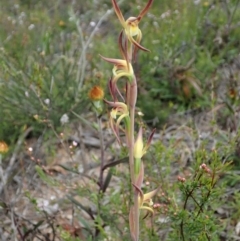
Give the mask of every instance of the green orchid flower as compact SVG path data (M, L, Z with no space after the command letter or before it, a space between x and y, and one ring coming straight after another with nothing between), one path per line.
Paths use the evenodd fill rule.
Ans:
M120 124L124 119L126 120L125 124L128 125L129 121L129 113L128 108L126 104L122 102L112 102L105 100L104 100L106 103L113 107L110 113L110 121L109 121L111 129L112 129L119 143L121 143L119 134Z
M137 138L134 145L134 156L135 170L135 174L138 175L140 171L141 158L143 157L143 156L147 151L151 143L155 129L154 129L149 137L147 142L145 146L144 147L143 140L142 127L140 127Z
M134 77L134 73L132 65L125 59L120 59L108 58L101 56L101 58L108 62L112 64L114 64L114 66L112 70L112 73L113 75L109 82L109 86L110 92L115 102L117 99L116 93L117 95L117 92L123 101L124 99L121 93L117 87L117 82L120 78L125 77L131 82Z
M142 37L142 33L138 26L142 18L147 12L151 6L153 2L153 0L149 0L147 4L143 10L142 10L138 16L139 17L130 17L126 20L125 20L119 7L116 1L117 0L112 0L112 3L116 14L121 24L128 39L135 47L140 49L144 51L149 51L149 50L142 46L140 44ZM136 41L135 39L136 37Z
M147 212L147 214L143 217L145 218L150 214L152 216L154 214L153 205L154 204L152 200L152 198L156 195L159 190L159 188L157 188L154 190L145 194L142 191L137 185L133 184L133 185L138 193L139 193L138 201L139 209L148 211Z

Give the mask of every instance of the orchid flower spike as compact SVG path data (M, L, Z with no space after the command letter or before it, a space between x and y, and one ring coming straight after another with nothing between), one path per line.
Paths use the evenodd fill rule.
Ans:
M143 10L142 10L138 16L139 17L130 17L126 20L125 20L119 7L116 1L117 0L112 0L112 3L117 16L121 24L122 25L126 35L129 40L135 47L140 49L144 51L149 51L149 50L140 45L140 44L142 37L142 33L138 26L138 25L142 18L147 12L151 6L153 2L153 0L149 0L147 4ZM134 38L135 36L136 40Z

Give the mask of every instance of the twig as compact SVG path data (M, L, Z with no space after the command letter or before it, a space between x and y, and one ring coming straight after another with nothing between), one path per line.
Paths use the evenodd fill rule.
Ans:
M1 166L1 159L0 162L0 176L2 180L2 182L0 184L0 194L1 194L4 188L4 187L7 183L7 181L12 171L13 167L15 163L19 152L22 144L24 140L27 136L32 130L32 127L29 127L19 138L14 149L12 156L8 164L8 166L4 172Z
M22 235L17 224L16 225L16 220L14 215L15 215L11 207L11 214L10 212L11 220L11 227L13 231L14 239L15 240L17 240L17 234L18 232L21 238L21 240L23 240L23 236Z

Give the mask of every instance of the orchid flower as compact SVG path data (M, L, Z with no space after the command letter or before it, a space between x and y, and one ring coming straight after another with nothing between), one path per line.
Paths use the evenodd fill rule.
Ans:
M120 78L124 76L127 77L132 78L134 73L132 66L132 65L125 60L120 59L116 59L108 58L101 56L104 60L110 63L114 64L113 71L112 69L113 77L112 81L115 82Z
M123 58L124 59L119 59L107 58L100 55L101 58L110 63L115 65L113 66L112 73L113 75L109 82L109 86L110 92L115 102L117 100L116 95L116 93L118 93L120 97L124 100L124 99L121 93L117 87L117 82L120 78L125 77L129 79L127 80L131 83L134 77L134 71L132 65L129 60L128 57L127 50L127 46L123 46L123 34L121 33L118 40L120 52Z
M155 131L155 129L154 129L149 137L146 145L144 146L143 142L142 131L142 127L140 127L136 141L134 145L134 150L135 168L135 173L138 174L139 174L140 168L141 159L143 155L147 152L147 150L149 147Z
M110 63L114 64L113 71L112 69L113 76L110 81L109 84L111 94L115 102L116 100L116 92L120 95L122 99L124 99L121 94L116 85L117 80L122 77L127 77L129 80L130 81L132 80L134 76L134 72L131 64L126 60L122 59L118 59L108 58L101 56L101 58Z
M117 16L122 26L129 41L133 44L134 44L135 48L138 48L144 51L149 51L149 50L140 45L140 44L142 37L142 33L138 26L138 25L142 18L147 12L151 6L153 2L153 0L149 0L147 4L143 10L142 10L138 16L139 17L130 17L126 20L125 20L119 7L116 1L117 0L112 0L112 3ZM136 40L134 38L135 36Z
M139 208L145 210L147 210L147 216L150 212L151 216L154 214L153 207L152 209L153 204L152 197L157 193L159 189L158 188L154 190L145 194L144 195L142 191L140 192L139 201Z
M139 209L146 210L147 210L147 214L145 217L149 215L148 214L151 214L151 216L154 214L153 205L152 197L157 194L157 193L159 190L159 188L156 189L152 191L145 194L142 191L139 187L133 184L133 185L139 193L138 201L139 205Z
M110 126L114 133L119 143L121 143L119 136L119 130L121 121L125 119L123 118L127 118L129 117L129 113L128 108L126 104L122 102L112 102L105 100L106 103L113 107L113 108L110 113Z
M159 188L156 189L148 193L144 194L143 193L141 189L137 186L133 184L133 185L140 194L138 197L138 206L140 210L146 210L147 212L145 216L142 218L145 219L149 214L152 216L154 214L152 197L159 191ZM135 211L133 205L130 209L129 216L129 222L131 233L132 239L134 240L138 240L137 238L139 234L136 231L136 222L135 224L134 219Z

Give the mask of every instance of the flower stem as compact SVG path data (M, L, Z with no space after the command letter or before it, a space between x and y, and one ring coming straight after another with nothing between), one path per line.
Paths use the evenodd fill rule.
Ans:
M128 93L127 100L130 113L130 123L129 138L128 142L129 154L129 160L131 179L131 183L136 183L136 176L134 170L134 144L135 140L134 140L135 120L135 108L137 97L137 86L136 77L134 76L132 83L128 83ZM134 226L133 230L131 230L135 233L133 235L132 233L133 241L138 241L139 239L139 212L138 191L134 190L132 193L134 198L133 199L133 214Z
M101 115L99 116L97 116L98 125L100 140L101 156L101 160L100 158L101 163L100 167L99 184L99 188L100 186L99 192L103 190L103 174L104 158L104 141L102 127L102 120Z
M129 109L130 115L130 127L128 135L128 139L129 157L129 162L130 168L131 182L135 182L134 165L134 143L135 139L134 138L135 120L135 106L130 106L129 104L130 111Z

